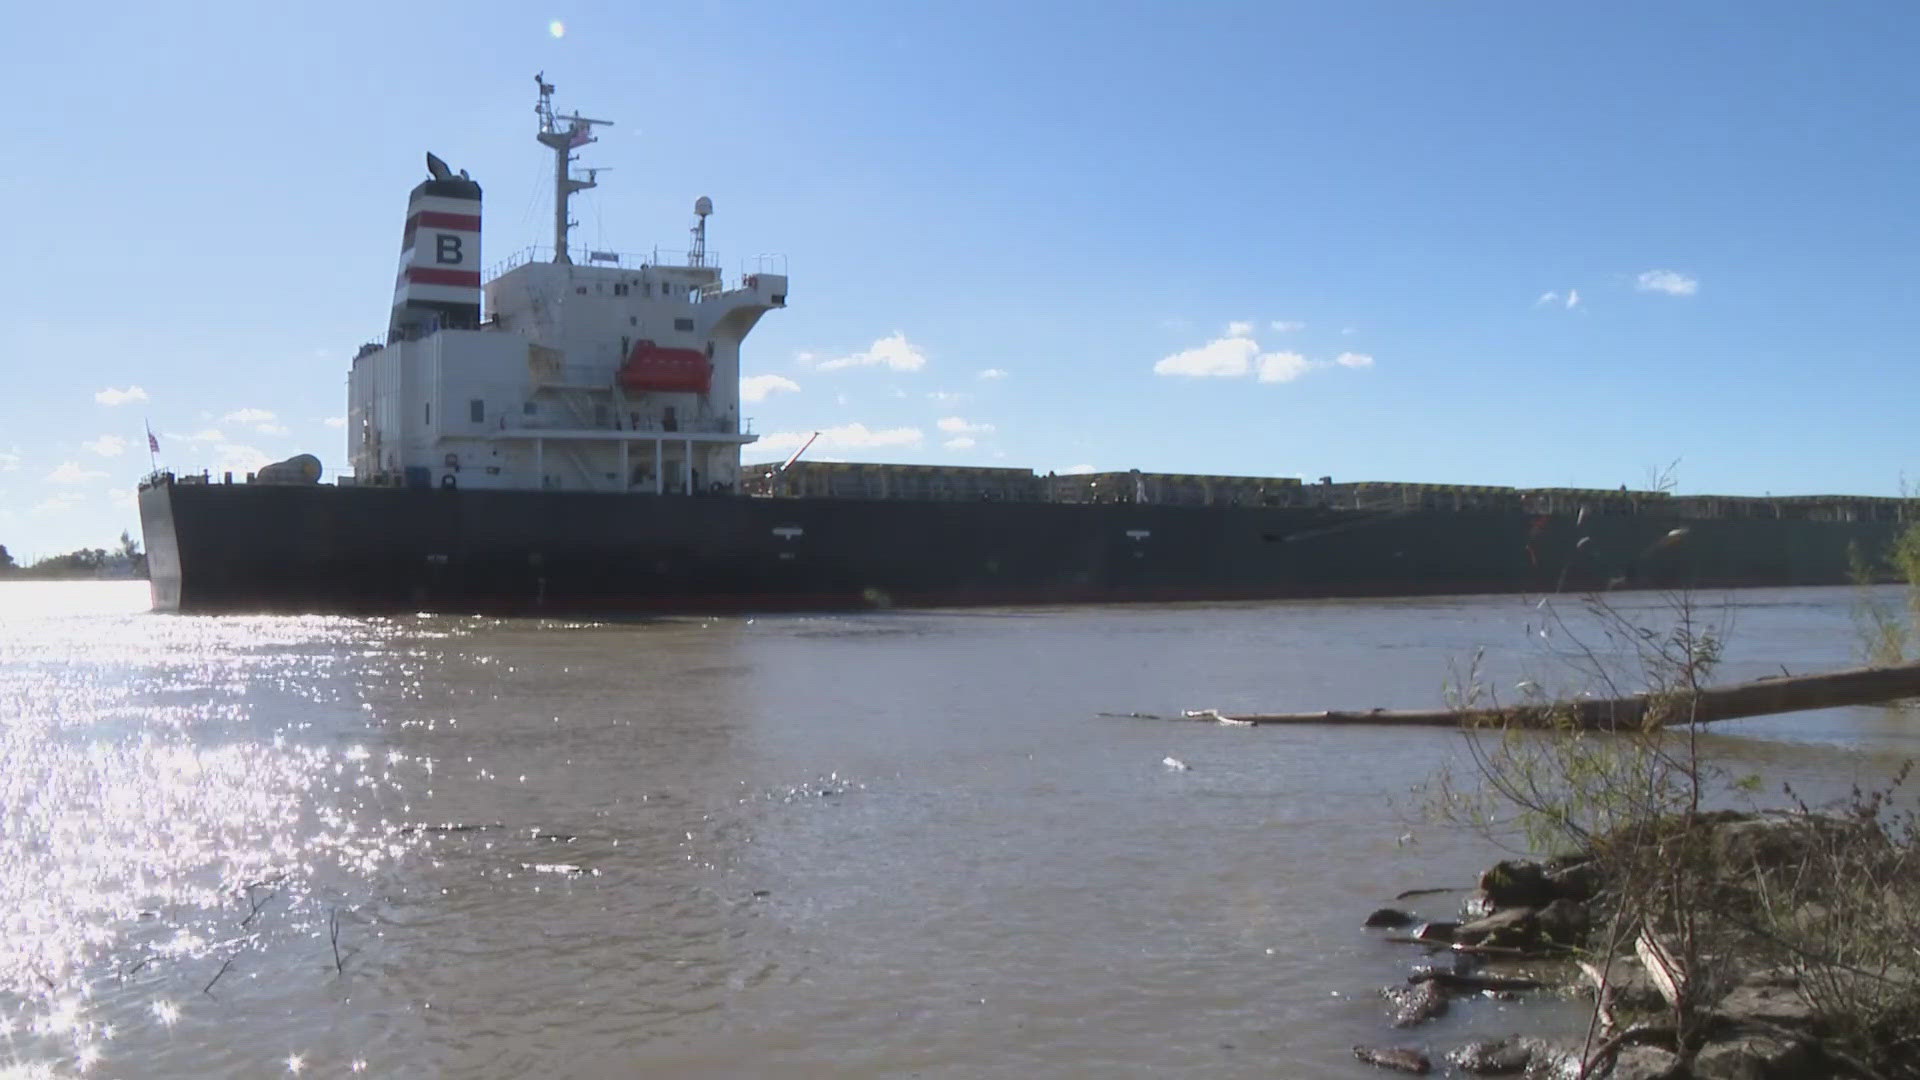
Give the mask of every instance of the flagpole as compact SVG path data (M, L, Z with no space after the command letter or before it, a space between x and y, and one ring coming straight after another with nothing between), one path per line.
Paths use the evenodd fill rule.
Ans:
M150 421L143 421L146 433L150 459L150 472L157 472L157 457L158 447L157 440L151 430Z

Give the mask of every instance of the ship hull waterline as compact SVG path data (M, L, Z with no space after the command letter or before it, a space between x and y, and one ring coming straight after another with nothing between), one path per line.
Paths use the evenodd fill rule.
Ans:
M1862 556L1877 559L1901 528L1897 523L1683 519L1649 514L1588 517L1497 511L1365 511L1322 508L774 498L180 482L167 477L142 488L139 498L156 610L185 612L332 613L426 612L525 615L834 610L892 607L1361 597L1845 584Z

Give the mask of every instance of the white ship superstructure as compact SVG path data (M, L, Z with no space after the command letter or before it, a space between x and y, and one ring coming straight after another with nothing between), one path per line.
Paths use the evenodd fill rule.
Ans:
M764 312L786 305L787 277L779 272L746 273L729 286L704 244L710 201L697 200L691 247L683 256L569 251L568 197L596 181L572 175L573 150L596 141L592 130L609 122L553 113L551 85L539 80L539 139L555 155L555 224L552 250L527 249L483 277L480 268L480 187L428 155L432 178L416 188L410 201L392 318L386 342L365 345L353 362L349 392L349 447L356 483L418 487L572 490L666 494L733 493L740 491L740 447L755 440L739 412L740 345Z

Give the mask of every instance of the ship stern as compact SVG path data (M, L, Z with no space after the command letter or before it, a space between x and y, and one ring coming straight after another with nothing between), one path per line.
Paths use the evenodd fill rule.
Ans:
M182 577L179 546L175 523L173 501L174 478L169 473L157 473L142 481L138 493L138 503L148 567L152 609L156 611L178 611L180 606Z

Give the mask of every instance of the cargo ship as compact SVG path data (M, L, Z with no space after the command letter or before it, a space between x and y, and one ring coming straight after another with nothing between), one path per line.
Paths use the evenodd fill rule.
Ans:
M786 265L766 257L729 280L705 245L711 201L699 198L685 253L585 251L570 247L569 197L598 181L576 158L608 122L554 111L552 85L538 75L537 140L554 160L552 248L523 250L482 272L481 185L428 153L428 177L410 191L389 327L352 359L346 425L351 474L326 478L308 454L239 477L155 471L138 491L155 609L186 612L431 612L554 614L1241 599L1839 584L1878 560L1913 513L1905 501L1891 498L1682 496L1659 490L1559 489L1128 472L1057 475L1028 470L787 460L743 467L742 454L757 438L740 416L740 348L760 318L788 304Z

